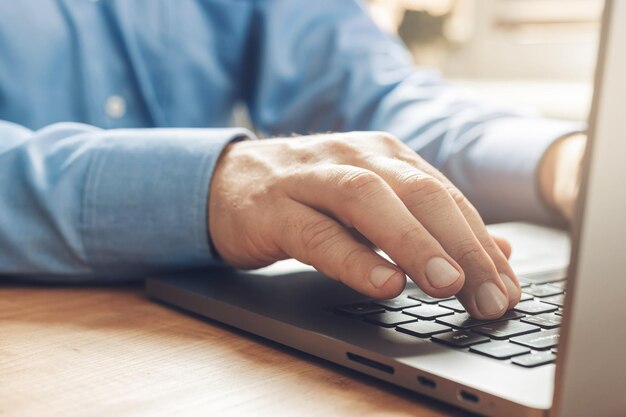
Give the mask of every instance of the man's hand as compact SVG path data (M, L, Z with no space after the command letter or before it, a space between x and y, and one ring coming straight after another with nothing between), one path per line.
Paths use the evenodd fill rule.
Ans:
M385 133L355 132L294 138L238 142L228 146L219 160L210 190L209 219L210 234L216 249L226 262L238 268L257 268L291 257L313 266L321 272L368 296L382 299L397 296L404 288L407 274L424 292L437 298L456 295L472 316L484 319L497 318L518 302L521 294L519 284L507 260L510 248L506 242L496 241L488 233L477 211L446 178L400 141ZM354 237L353 228L387 254L396 264L388 261Z
M554 143L546 152L539 170L539 178L542 193L547 203L555 209L569 221L573 220L576 202L579 192L581 177L581 166L588 138L583 134L575 134L563 138Z

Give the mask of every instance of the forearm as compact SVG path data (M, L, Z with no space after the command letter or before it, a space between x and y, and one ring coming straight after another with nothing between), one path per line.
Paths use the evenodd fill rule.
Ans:
M5 123L0 123L0 214L0 274L46 279L77 280L98 278L119 279L142 275L153 271L215 264L208 241L206 213L208 191L216 157L230 140L249 133L236 129L143 129L106 131L79 124L59 124L34 132Z

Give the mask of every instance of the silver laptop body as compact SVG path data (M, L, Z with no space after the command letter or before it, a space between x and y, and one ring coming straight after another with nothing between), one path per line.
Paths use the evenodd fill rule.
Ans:
M604 17L602 42L591 122L591 140L587 156L581 201L576 222L570 263L569 239L565 233L536 226L513 223L493 226L493 232L510 238L514 248L512 264L517 273L528 281L541 283L560 279L569 263L569 273L556 363L527 368L514 364L511 359L499 360L469 352L467 348L451 348L430 340L372 324L362 318L338 313L336 307L364 301L363 296L295 261L284 261L260 270L245 272L223 269L192 271L147 279L147 292L153 298L406 388L484 415L514 417L522 416L585 417L626 416L626 361L622 353L626 348L626 309L623 298L626 293L626 255L625 250L626 178L626 140L623 128L626 114L626 1L608 2ZM408 291L416 289L409 281Z

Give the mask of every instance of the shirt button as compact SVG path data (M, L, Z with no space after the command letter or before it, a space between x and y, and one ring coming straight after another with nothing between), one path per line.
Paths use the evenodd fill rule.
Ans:
M116 119L120 118L124 116L126 112L126 101L121 96L117 95L112 95L106 99L105 106L104 106L106 114L110 117Z

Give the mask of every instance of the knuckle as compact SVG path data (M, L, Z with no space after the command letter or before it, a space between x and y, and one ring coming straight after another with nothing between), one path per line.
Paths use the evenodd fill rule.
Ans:
M412 174L406 175L400 180L399 189L399 195L403 200L418 204L421 203L430 203L450 198L446 189L442 183L434 177L425 175L421 175L417 173Z
M480 245L472 239L465 239L456 244L455 252L455 259L460 263L474 262L481 256L483 251Z
M450 194L457 205L461 208L468 207L469 203L467 199L464 194L460 192L461 191L454 187L450 187L448 190L449 194Z
M420 230L414 226L407 226L398 236L398 240L397 240L401 247L415 247L419 249L425 249L426 243Z
M487 239L486 241L482 243L483 248L489 253L498 253L499 251L497 246L495 243L492 239Z
M492 251L498 251L498 245L497 245L495 240L488 234L490 233L486 233L481 239L481 242L480 242L487 252Z
M334 155L345 156L352 155L358 153L359 149L350 141L343 137L336 135L332 135L327 138L325 145Z
M302 244L306 252L310 253L315 252L323 251L337 238L339 233L336 229L335 225L329 220L316 220L309 223L305 224L301 231Z
M494 262L499 263L503 261L506 262L506 259L504 254L500 248L492 238L488 237L483 243L482 241L482 246L492 259Z
M338 185L341 192L350 196L357 196L361 197L369 195L376 192L382 185L382 179L373 172L365 170L359 170L344 174L343 178L340 179Z
M376 139L382 143L388 145L392 146L396 146L402 143L397 137L387 132L378 132L376 135Z
M478 212L463 193L455 187L449 187L448 192L451 196L455 203L457 205L464 215L468 216L469 215L475 216L479 216Z
M360 247L356 247L349 250L342 258L339 263L340 275L340 280L344 281L351 272L361 270L363 265L362 259L363 251Z

